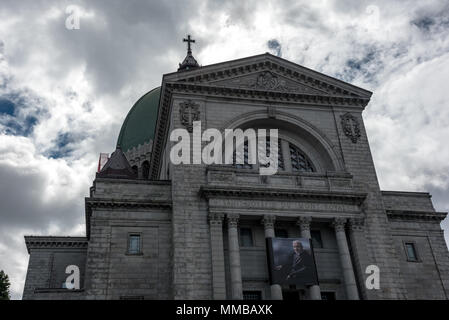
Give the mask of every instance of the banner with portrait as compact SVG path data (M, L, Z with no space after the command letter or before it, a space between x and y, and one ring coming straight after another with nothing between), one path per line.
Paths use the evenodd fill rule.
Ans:
M311 240L306 238L267 238L267 254L270 276L270 280L271 284L275 284L284 285L282 284L308 286L318 284L316 267Z

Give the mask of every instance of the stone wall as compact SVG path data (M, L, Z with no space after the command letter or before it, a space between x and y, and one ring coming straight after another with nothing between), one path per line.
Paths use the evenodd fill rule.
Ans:
M404 210L425 211L429 211L434 212L435 210L432 203L430 194L426 192L412 192L390 191L382 191L382 199L387 210Z
M31 299L84 299L84 289L85 269L87 246L87 242L86 238L78 237L36 237L26 236L26 241L28 249L30 255L26 279L22 298L26 300ZM73 265L78 266L80 273L80 290L69 290L64 288L64 284L69 274L64 273L68 265Z
M436 212L431 201L431 197L428 193L420 192L383 191L382 194L392 230L395 248L397 252L401 270L401 275L406 288L406 299L449 299L449 253L440 224L446 213ZM419 260L415 261L410 260L406 253L405 243L413 243Z
M121 180L99 179L94 182L90 198L86 199L86 204L88 212L88 233L90 238L87 256L86 291L86 299L172 299L171 277L172 269L171 257L172 243L170 183L133 180ZM135 255L128 253L128 238L129 234L140 234L142 253Z
M398 253L398 259L400 263L401 275L406 287L406 299L449 299L449 254L440 225L440 221L419 219L415 220L408 216L401 219L397 214L390 217L390 222L393 234L394 244ZM407 257L405 243L413 243L418 257L418 261L412 261Z

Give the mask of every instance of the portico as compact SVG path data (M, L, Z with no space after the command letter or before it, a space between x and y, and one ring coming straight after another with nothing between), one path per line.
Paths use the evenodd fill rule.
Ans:
M246 175L248 181L254 181L259 176L253 172L239 173L217 166L208 168L209 185L202 188L202 194L207 198L209 206L209 221L211 236L211 249L213 257L224 257L220 259L212 259L214 297L224 297L223 292L230 293L229 299L243 299L243 292L248 290L246 283L250 284L252 280L242 269L242 261L247 261L246 254L254 254L258 247L260 250L257 263L267 264L266 256L261 258L266 252L262 242L254 244L254 248L249 248L242 245L240 228L251 229L251 237L256 239L274 237L279 227L288 228L290 237L312 238L311 230L319 231L320 226L326 226L332 233L331 240L334 244L327 245L335 248L334 252L338 255L338 265L331 266L338 271L340 278L332 281L338 281L343 288L346 299L359 299L359 289L356 282L356 278L346 233L352 233L352 227L363 228L363 215L360 207L365 195L347 191L343 194L337 190L332 191L328 189L326 194L319 190L300 192L300 186L295 191L278 188L265 188L263 192L254 185L252 187L236 186L232 180L239 180L239 176ZM266 266L264 283L267 289L266 299L283 300L283 288L279 285L270 285L268 278L268 269ZM326 277L326 273L319 263L325 261L328 254L325 249L315 248L315 256L321 256L317 261L318 277ZM304 289L307 299L318 300L322 298L319 284ZM328 212L325 201L340 203L333 208L341 207L341 211ZM302 175L292 175L287 174L283 175L284 182L290 179L307 179ZM221 186L214 185L213 177L221 173ZM333 178L325 175L313 175L316 180ZM273 182L264 180L265 186ZM222 178L228 174L229 180ZM349 221L358 221L357 225ZM229 181L225 186L222 181ZM273 177L267 177L269 181Z
M242 279L241 264L241 257L242 253L240 249L238 226L240 216L236 214L226 215L226 219L222 219L225 215L212 214L209 219L211 227L211 242L212 256L217 257L223 256L222 259L213 260L213 277L214 297L222 299L226 298L224 294L226 283L230 284L229 291L233 294L229 298L237 300L243 299L243 293L244 287ZM350 255L346 238L345 226L348 224L346 219L336 218L328 224L334 227L335 234L345 290L347 299L355 300L359 299L358 289L355 278L355 274ZM275 222L276 216L270 215L266 215L260 218L264 228L266 237L274 237L275 233ZM309 216L298 216L298 223L301 237L310 238L310 228L313 218ZM229 245L227 250L230 273L230 279L226 281L224 261L224 249L222 230L223 226L227 231ZM307 298L313 300L321 300L320 288L318 284L307 288ZM282 289L280 285L275 284L270 286L270 299L277 300L282 300Z

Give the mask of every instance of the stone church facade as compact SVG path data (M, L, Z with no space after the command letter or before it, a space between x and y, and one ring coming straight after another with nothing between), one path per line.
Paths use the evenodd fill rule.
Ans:
M190 51L178 71L163 76L161 86L144 95L129 112L120 132L116 150L96 177L85 201L86 237L25 236L30 259L22 299L321 299L449 299L449 256L440 223L447 214L435 211L429 193L380 190L362 115L371 97L371 92L303 67L267 53L242 59L199 67ZM258 165L172 164L169 159L170 148L176 143L169 140L169 133L178 128L190 129L194 120L201 121L202 129L275 128L279 130L279 172L267 177L259 174ZM264 239L275 236L312 238L319 285L314 287L288 286L270 286ZM80 289L64 289L67 265L77 265L80 271ZM377 266L380 272L379 289L368 289L365 284L369 265Z

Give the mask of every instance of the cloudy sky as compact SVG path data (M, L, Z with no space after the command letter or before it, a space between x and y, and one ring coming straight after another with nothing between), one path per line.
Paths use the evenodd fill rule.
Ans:
M193 48L194 57L203 65L269 52L307 67L373 91L374 95L364 114L367 129L381 187L386 190L427 191L432 193L437 211L449 211L449 95L449 4L446 0L406 1L365 1L361 0L315 1L240 1L98 1L46 1L2 0L0 7L0 267L11 277L13 298L20 298L25 278L28 256L24 242L23 235L84 235L84 201L95 174L99 153L113 151L122 121L135 101L150 89L160 85L162 74L175 71L185 55L185 45L181 40L189 32L197 41ZM80 30L67 30L66 23L74 5L80 16ZM441 223L449 239L449 221Z

